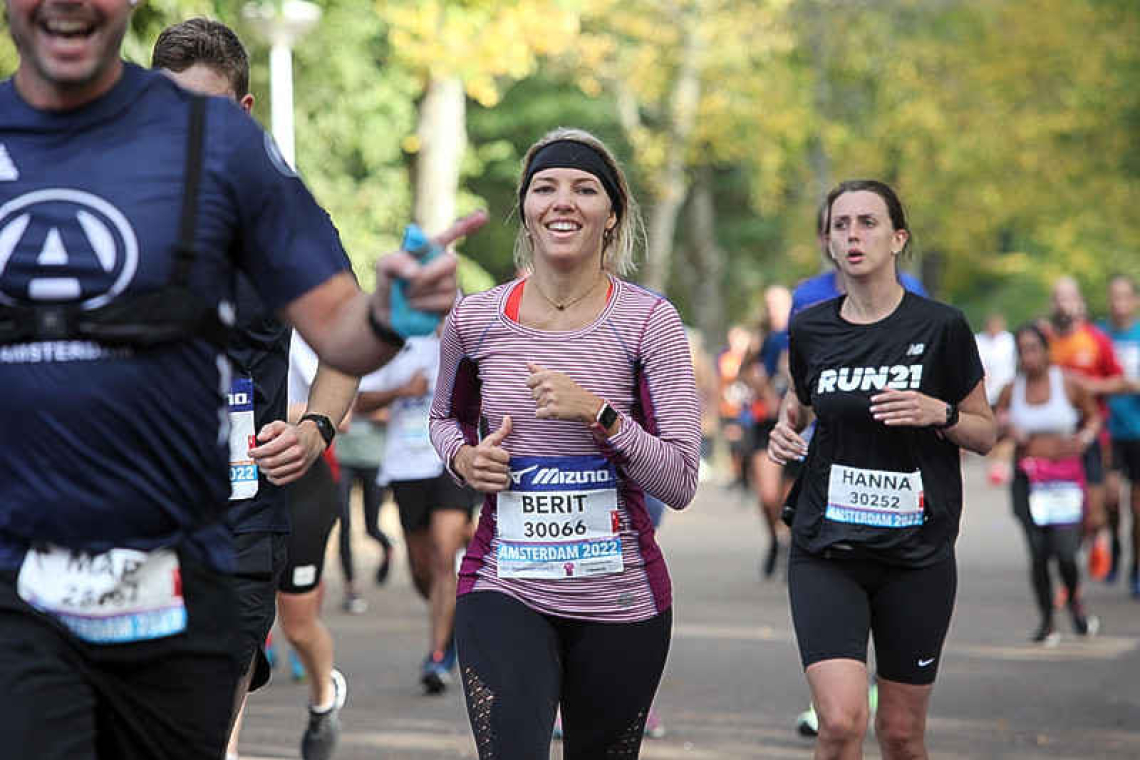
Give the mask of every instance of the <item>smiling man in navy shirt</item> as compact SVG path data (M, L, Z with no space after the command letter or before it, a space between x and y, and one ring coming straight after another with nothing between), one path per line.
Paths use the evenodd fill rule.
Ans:
M11 697L0 721L7 745L25 758L214 758L222 756L233 690L245 664L236 655L231 539L221 518L227 505L229 363L222 356L238 271L246 275L267 307L292 322L327 364L354 375L369 371L393 356L403 339L389 327L388 292L393 278L406 279L412 307L444 312L455 298L455 258L445 255L422 267L408 254L390 254L379 261L375 294L359 291L334 226L264 132L231 101L193 96L162 75L122 62L119 49L133 5L125 0L7 0L7 19L21 59L17 73L0 85L0 388L0 688Z

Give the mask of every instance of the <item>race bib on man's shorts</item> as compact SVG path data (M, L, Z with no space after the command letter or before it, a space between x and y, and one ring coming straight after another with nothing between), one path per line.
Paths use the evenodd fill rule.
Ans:
M183 598L179 559L173 549L145 551L121 548L94 555L52 546L45 549L30 549L26 555L17 580L17 593L31 606L54 617L80 639L97 644L128 643L171 636L186 630L187 615Z

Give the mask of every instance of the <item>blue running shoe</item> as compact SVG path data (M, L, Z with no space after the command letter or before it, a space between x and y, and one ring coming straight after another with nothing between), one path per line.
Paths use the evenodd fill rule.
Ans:
M454 663L454 655L449 663L445 652L436 651L430 654L425 658L421 671L421 682L427 694L434 695L443 693L452 681L451 667Z
M290 675L292 680L297 683L305 682L306 676L306 672L304 666L295 650L291 648L288 651L288 657L290 668Z

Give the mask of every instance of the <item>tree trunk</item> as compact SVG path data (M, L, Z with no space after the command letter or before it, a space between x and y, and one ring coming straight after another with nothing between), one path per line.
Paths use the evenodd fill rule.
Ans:
M414 207L414 221L431 235L446 228L455 217L460 167L466 145L465 110L465 95L462 81L457 78L433 78L429 82L419 109L418 135L419 147L416 164Z
M716 217L713 193L713 172L709 166L701 166L696 169L689 200L689 236L692 243L692 269L694 274L692 310L695 323L706 339L706 345L717 345L720 337L725 334L725 307L722 288L726 257L716 238Z
M648 225L648 253L644 282L649 289L664 293L668 282L677 218L687 193L686 160L689 140L693 130L700 93L700 66L701 46L697 31L699 25L692 14L685 14L682 21L685 36L682 57L670 99L670 121L666 137L665 162L655 179L655 199Z

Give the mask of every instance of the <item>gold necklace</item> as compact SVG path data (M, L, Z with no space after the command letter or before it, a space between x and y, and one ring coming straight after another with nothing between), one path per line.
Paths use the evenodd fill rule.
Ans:
M537 280L534 283L535 288L543 298L558 310L563 311L567 308L579 302L591 294L596 287L599 281L604 278L599 278L584 292L570 300L560 303L549 297L542 289Z

